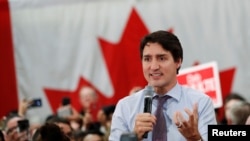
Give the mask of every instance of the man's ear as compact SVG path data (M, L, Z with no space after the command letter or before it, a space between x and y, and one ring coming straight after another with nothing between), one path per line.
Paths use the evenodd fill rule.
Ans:
M180 57L176 63L177 64L177 68L180 68L182 63L182 59Z

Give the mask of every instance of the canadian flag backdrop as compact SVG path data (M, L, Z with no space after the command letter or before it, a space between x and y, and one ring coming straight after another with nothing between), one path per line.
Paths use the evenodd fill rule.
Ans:
M198 63L204 63L212 61L217 61L220 72L220 80L223 97L231 91L237 91L250 100L249 90L250 82L250 63L248 63L250 50L250 1L246 0L212 0L208 1L192 0L188 1L182 0L148 0L144 1L136 0L47 0L0 0L0 88L1 92L0 105L0 115L2 116L11 110L16 108L20 100L24 98L42 98L44 107L28 109L27 116L39 117L41 121L48 115L55 112L63 96L68 96L72 98L72 103L76 108L80 109L78 94L80 88L85 85L92 86L98 92L100 105L105 105L116 102L121 98L127 95L134 86L145 86L146 82L142 73L139 51L139 43L143 35L158 30L169 30L178 36L182 44L184 52L184 60L182 68L189 67Z

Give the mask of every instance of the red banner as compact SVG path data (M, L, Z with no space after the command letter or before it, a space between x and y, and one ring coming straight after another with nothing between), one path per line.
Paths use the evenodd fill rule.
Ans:
M193 88L201 91L208 95L212 98L215 108L218 108L222 106L222 97L220 83L218 67L216 62L211 62L209 63L203 64L196 66L195 66L181 70L179 76L178 74L178 79L179 83L185 86Z

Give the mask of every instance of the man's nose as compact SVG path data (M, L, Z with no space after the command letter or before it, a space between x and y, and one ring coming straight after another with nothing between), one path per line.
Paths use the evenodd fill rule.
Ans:
M153 60L151 64L151 69L156 70L154 69L159 69L159 62L158 64L157 60Z

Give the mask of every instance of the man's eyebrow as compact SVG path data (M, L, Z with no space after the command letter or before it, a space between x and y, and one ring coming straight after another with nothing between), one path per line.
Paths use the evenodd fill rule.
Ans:
M163 56L167 56L167 54L157 54L156 56L162 57Z
M144 57L150 57L152 55L147 54L145 55L142 56Z
M155 56L157 57L168 57L168 54L159 54L157 55Z

